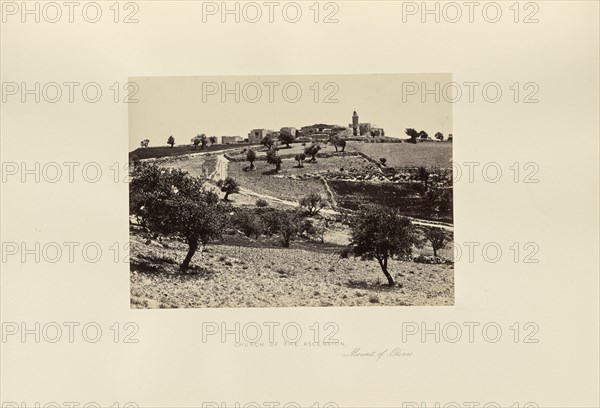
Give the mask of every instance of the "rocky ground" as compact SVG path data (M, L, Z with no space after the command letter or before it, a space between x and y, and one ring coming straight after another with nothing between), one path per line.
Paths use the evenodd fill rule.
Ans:
M178 264L185 255L187 247L184 243L174 240L153 241L147 245L145 239L133 232L131 238L131 308L178 308L223 307L361 306L454 305L454 273L452 265L433 265L391 260L388 268L399 285L390 288L377 262L354 259L343 259L335 253L340 247L334 244L322 244L314 242L295 241L290 248L277 247L275 242L257 243L244 237L226 237L223 243L208 246L205 252L197 253L192 260L193 269L185 275L178 271Z

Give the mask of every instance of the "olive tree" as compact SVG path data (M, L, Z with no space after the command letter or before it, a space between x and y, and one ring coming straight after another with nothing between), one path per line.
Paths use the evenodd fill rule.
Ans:
M435 257L437 257L437 250L444 248L450 240L450 236L447 232L440 228L430 227L426 227L428 228L424 228L423 232L426 239L431 244L433 251Z
M277 155L277 151L275 150L270 150L267 152L266 159L267 163L276 166L275 170L276 172L280 170L281 168L282 161L281 157Z
M130 185L130 213L138 218L144 227L156 234L177 236L184 239L188 245L188 252L180 267L182 271L187 270L191 260L200 245L204 246L213 240L219 239L228 222L228 207L220 202L217 194L205 188L203 180L189 175L182 170L161 168L153 164L140 164L134 168Z
M250 149L247 151L246 158L246 159L249 163L250 161L250 170L253 170L254 168L254 161L256 161L256 154L254 150Z
M313 145L307 147L304 152L305 152L306 155L311 156L311 161L314 162L316 161L316 156L321 149L321 146L317 144L311 144Z
M304 197L300 201L300 205L306 209L309 216L316 215L320 210L326 206L326 200L320 195L316 193L311 193Z
M298 168L302 168L303 166L303 164L302 164L306 158L306 155L303 153L298 153L300 154L296 154L294 158L298 163Z
M287 130L282 130L279 135L279 139L281 143L285 144L287 148L290 148L290 145L295 139L294 135L289 131Z
M271 135L265 135L267 136L263 137L260 143L265 146L269 151L273 147L275 142L272 137Z
M239 193L240 189L238 184L237 184L236 180L231 177L226 177L226 179L224 180L220 180L217 182L217 186L220 187L221 191L225 193L224 200L226 201L228 200L228 196L231 194Z
M364 260L377 260L390 286L395 284L394 280L388 269L388 260L394 256L406 256L411 254L413 244L417 244L418 240L413 224L408 218L404 217L395 209L374 205L370 205L361 208L356 214L351 224L351 242L353 255Z
M419 136L419 132L417 131L413 128L407 128L405 131L405 132L410 138L410 142L415 143L417 143L417 139Z

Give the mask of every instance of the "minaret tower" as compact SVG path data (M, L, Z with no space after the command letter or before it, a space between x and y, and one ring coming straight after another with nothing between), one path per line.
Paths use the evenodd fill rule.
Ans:
M359 128L359 119L358 115L356 111L354 111L352 117L352 122L353 134L354 136L358 136Z

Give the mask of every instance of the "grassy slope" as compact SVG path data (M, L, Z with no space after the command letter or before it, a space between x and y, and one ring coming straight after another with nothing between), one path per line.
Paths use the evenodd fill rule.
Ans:
M297 168L297 162L291 159L283 159L281 170L276 176L271 174L274 166L262 161L255 162L256 170L251 172L240 171L235 177L242 186L262 194L274 196L282 199L298 201L302 196L315 192L327 197L327 191L321 181L312 179L300 180L290 179L285 176L299 176L309 173L331 172L338 171L342 168L347 170L354 169L375 168L375 166L364 159L355 157L333 157L329 158L320 158L314 163L306 161L303 168Z
M256 307L301 306L424 305L450 305L454 303L454 282L452 265L429 265L390 260L390 271L404 287L391 289L384 285L385 279L376 261L362 262L356 259L341 259L333 253L338 247L333 244L322 245L299 240L288 249L272 245L267 247L242 237L227 237L223 242L209 246L208 252L196 254L192 262L196 265L194 274L182 275L178 273L178 263L185 257L186 245L174 239L165 239L166 248L155 242L148 245L133 231L131 237L131 307ZM390 165L411 166L427 164L417 158L426 155L431 165L441 166L451 152L451 146L429 143L408 146L408 144L366 144L350 142L348 148L362 151L376 158L386 156ZM325 193L323 185L317 180L293 180L262 174L274 167L263 162L256 162L257 171L239 173L238 182L257 192L295 201L310 190ZM320 158L317 163L306 163L304 169L295 168L296 162L284 159L281 175L299 175L306 173L373 166L362 158ZM176 157L166 165L181 168L196 176L212 173L215 166L215 156ZM199 153L181 148L177 154ZM383 147L393 154L380 154ZM322 151L333 151L333 147L327 146ZM428 254L428 249L417 252ZM281 149L285 154L291 150Z
M349 142L345 150L352 151L359 151L377 160L382 157L386 157L388 166L397 167L417 167L421 166L430 167L451 168L452 152L452 143L446 142L427 142L414 144L410 143L373 143Z

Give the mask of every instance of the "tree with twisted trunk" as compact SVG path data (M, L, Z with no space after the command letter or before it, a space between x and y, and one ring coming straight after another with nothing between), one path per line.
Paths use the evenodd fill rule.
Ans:
M363 260L377 260L390 286L394 286L395 282L388 269L388 260L394 256L406 256L411 254L413 245L419 242L412 222L407 218L402 216L396 209L375 205L368 205L360 209L355 215L351 225L351 237L352 253L355 257L359 257Z
M130 214L137 216L143 226L155 234L166 236L171 235L181 237L188 245L188 252L180 267L181 271L186 271L189 267L192 258L200 245L205 246L209 242L220 238L222 232L228 223L228 215L229 207L221 203L216 193L206 189L202 179L191 176L179 169L165 169L152 164L141 164L134 168L130 185Z

